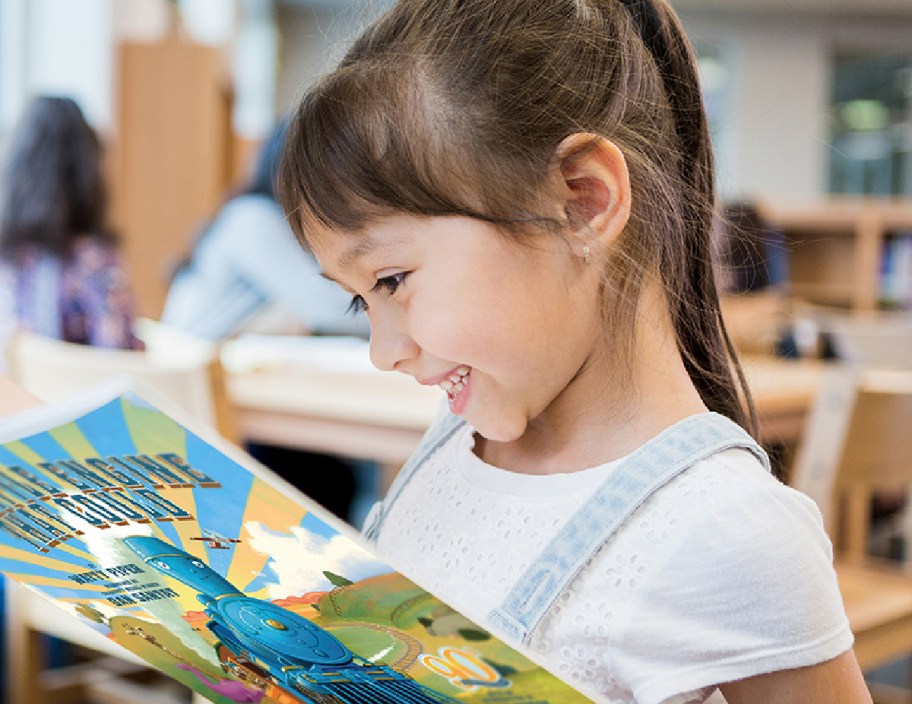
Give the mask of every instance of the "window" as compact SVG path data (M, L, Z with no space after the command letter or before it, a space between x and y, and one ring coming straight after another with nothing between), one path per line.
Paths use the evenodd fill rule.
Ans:
M880 195L912 195L912 59L912 55L884 55L842 53L835 56L831 94L830 129L829 192L834 193Z

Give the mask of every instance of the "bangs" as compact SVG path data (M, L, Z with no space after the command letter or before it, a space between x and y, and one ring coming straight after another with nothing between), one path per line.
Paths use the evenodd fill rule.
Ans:
M479 194L466 191L466 184L480 181L476 170L462 161L470 151L459 148L459 133L444 117L445 110L433 110L435 102L424 97L417 71L395 72L378 69L365 73L342 67L307 94L293 118L281 168L278 196L299 238L307 240L306 222L311 221L331 230L358 231L374 219L397 212L428 216L460 214L478 217L482 199Z
M551 149L529 155L497 129L497 125L478 117L484 110L453 107L444 92L435 89L420 58L410 59L409 68L403 69L402 56L390 61L377 60L340 66L307 94L293 117L280 170L279 199L298 238L304 243L314 236L308 222L325 230L357 232L376 219L397 213L429 216L459 215L486 221L517 233L530 224L553 229L555 221L536 212L541 195L539 175L544 176Z

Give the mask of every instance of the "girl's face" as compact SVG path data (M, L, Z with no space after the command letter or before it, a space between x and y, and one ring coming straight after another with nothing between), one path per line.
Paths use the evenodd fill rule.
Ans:
M523 438L531 423L546 420L549 426L583 412L586 390L604 362L599 306L598 266L584 264L581 242L575 245L555 236L530 236L526 245L515 242L486 223L465 217L421 217L402 215L384 218L355 236L322 231L312 247L326 275L339 283L353 295L353 306L366 308L371 326L371 359L378 368L408 373L423 385L438 385L447 391L452 412L464 417L485 439L508 443Z

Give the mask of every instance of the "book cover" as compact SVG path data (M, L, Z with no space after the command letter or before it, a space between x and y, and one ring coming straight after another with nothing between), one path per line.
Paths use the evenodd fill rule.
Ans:
M228 444L203 438L132 391L116 391L91 402L29 411L0 423L0 571L41 593L115 642L211 700L219 703L336 704L465 702L472 704L572 704L590 701L518 651L500 641L384 563L356 533Z

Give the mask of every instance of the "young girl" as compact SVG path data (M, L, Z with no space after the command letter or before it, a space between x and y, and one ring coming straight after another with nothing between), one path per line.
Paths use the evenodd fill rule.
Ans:
M340 65L305 97L292 122L283 165L282 200L297 234L313 250L326 275L352 293L352 308L366 310L372 326L371 353L376 365L445 389L450 405L369 518L366 532L392 561L437 595L507 640L526 643L554 672L598 702L846 703L871 701L858 669L819 514L811 501L772 478L762 451L740 426L754 426L741 401L749 397L720 316L710 259L709 233L714 205L712 160L693 57L678 21L664 0L401 0L359 38Z

